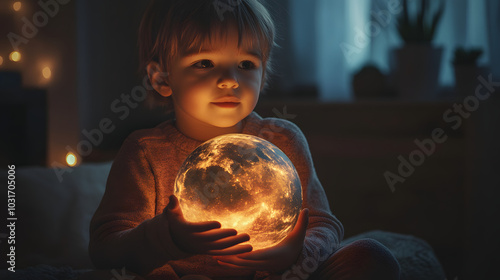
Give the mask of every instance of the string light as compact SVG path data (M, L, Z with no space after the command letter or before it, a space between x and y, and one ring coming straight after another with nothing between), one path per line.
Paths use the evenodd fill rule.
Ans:
M9 56L9 59L14 62L17 62L21 60L21 54L19 52L15 51L13 52L11 52Z
M43 67L42 74L45 79L50 79L51 75L52 75L51 70L48 66L44 68Z
M71 152L68 152L66 156L66 162L68 165L68 166L72 167L76 165L77 165L77 158L75 154Z
M16 10L16 12L20 10L22 6L22 3L19 1L17 1L13 3L13 8L15 12Z

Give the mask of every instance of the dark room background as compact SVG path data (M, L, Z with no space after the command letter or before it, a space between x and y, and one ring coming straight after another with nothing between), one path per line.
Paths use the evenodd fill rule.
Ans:
M46 22L43 17L36 19L41 27L33 25L35 30L25 25L44 9L34 0L18 1L24 4L19 11L14 11L11 4L17 1L2 0L0 10L2 39L0 44L1 70L19 70L22 74L23 87L48 88L47 99L49 109L47 162L63 162L69 146L75 147L83 129L90 130L99 126L99 122L103 117L116 118L117 113L112 112L113 101L120 99L115 108L122 105L121 94L130 94L135 87L142 84L142 75L137 68L137 27L147 1L79 1L61 0L56 12L48 16ZM356 99L352 83L355 74L366 66L375 66L377 73L390 78L394 68L391 64L392 50L404 44L396 29L397 18L402 15L402 1L396 0L318 0L312 1L290 0L268 1L269 9L277 23L280 47L275 53L276 75L264 97L309 97L324 102L352 102ZM499 50L500 3L494 0L444 0L430 2L430 11L435 13L439 2L445 2L445 8L432 44L442 49L439 65L439 92L432 99L453 98L455 82L454 70L452 63L456 47L480 48L483 52L477 63L494 75L500 76L500 54L494 50ZM116 132L104 138L100 148L106 149L108 142L120 141L133 125L146 109L142 102L123 120L116 120ZM12 39L20 50L23 58L18 62L10 62L9 55L13 50ZM410 12L416 15L418 1L409 0ZM45 67L51 68L51 78L44 78L42 72ZM10 33L18 34L26 40L6 36Z

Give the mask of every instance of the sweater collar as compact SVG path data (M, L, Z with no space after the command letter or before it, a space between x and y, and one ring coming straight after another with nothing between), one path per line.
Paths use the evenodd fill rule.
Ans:
M189 154L193 151L200 145L204 142L189 137L180 132L174 125L175 119L173 119L168 121L168 125L166 127L166 132L168 136L177 148L182 151ZM242 134L246 134L255 135L258 133L258 120L262 118L255 112L253 112L243 119L243 125Z

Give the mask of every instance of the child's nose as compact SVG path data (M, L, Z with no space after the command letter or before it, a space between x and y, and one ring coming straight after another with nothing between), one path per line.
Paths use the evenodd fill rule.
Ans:
M231 70L228 70L223 73L218 81L218 87L222 89L223 88L235 89L239 87L239 84L237 80L236 74L235 72Z

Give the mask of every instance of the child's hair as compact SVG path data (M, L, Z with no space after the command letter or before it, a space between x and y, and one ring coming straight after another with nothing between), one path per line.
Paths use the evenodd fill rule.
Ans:
M271 61L272 50L275 45L275 29L274 24L266 8L257 0L152 0L147 9L142 19L139 31L139 66L141 71L145 71L148 64L153 61L158 62L162 71L167 73L174 58L187 51L196 50L201 50L203 45L210 44L214 37L226 35L230 26L237 27L238 35L238 44L241 45L244 41L257 46L263 61L263 77L264 87L267 87L268 77L272 72ZM166 98L153 91L149 95L151 106L162 105L172 109L170 97Z

